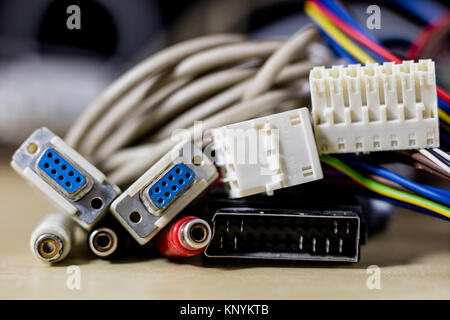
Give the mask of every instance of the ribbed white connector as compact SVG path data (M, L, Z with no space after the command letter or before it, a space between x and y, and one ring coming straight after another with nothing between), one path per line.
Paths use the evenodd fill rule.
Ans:
M41 260L52 263L62 261L69 253L71 249L73 236L76 225L74 221L67 215L54 213L45 217L35 229L32 233L30 240L30 247L33 254Z
M212 130L216 159L216 163L221 169L223 182L228 186L230 197L237 198L264 192L270 195L278 189L321 179L323 176L310 121L308 108L302 108L234 124Z
M310 73L310 81L314 130L319 154L363 152L439 147L438 115L435 71L434 62L430 60L419 60L419 62L405 61L401 64L387 62L382 65L377 64L340 66L334 66L328 69L321 67L314 67Z

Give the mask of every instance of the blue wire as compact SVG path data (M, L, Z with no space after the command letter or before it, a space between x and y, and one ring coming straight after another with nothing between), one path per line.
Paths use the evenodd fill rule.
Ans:
M371 197L376 198L382 200L397 206L405 208L410 210L419 212L436 218L439 218L446 221L450 221L450 219L442 215L436 213L430 210L404 202L394 199L386 197L376 194L375 194Z
M359 62L350 54L344 49L335 41L327 34L322 30L320 31L330 46L337 55L344 58L353 64L359 64Z
M434 1L412 0L404 1L406 0L391 0L391 1L413 15L417 18L423 23L429 24L431 22L436 18L446 11L446 7Z
M440 131L440 137L442 141L443 139L444 143L446 143L448 145L450 145L450 137L442 131Z
M444 189L438 188L431 186L425 186L428 188L433 191L441 194L446 197L450 197L450 191Z
M333 0L322 0L318 1L325 6L331 11L338 16L348 24L358 30L366 36L375 42L379 43L376 39L364 30L348 13L337 1ZM432 11L436 13L436 8L437 4L434 4L428 8L428 3L424 5L421 0L412 1L416 7L414 8L420 11L423 10L423 13L427 11L431 12ZM439 106L445 113L450 114L450 105L443 100L438 97L438 102ZM387 60L379 56L366 47L365 51L371 55L375 60L381 63L387 61ZM348 56L350 54L344 54L345 49L341 49L336 48L341 46L335 42L334 43L334 48L337 53L338 51L340 56L345 57L350 60ZM410 4L409 0L407 5L401 1L398 1L398 4L404 6L406 9ZM328 42L335 41L330 39ZM446 139L447 143L450 142Z
M446 190L440 189L438 193L431 189L427 186L414 182L395 173L387 169L383 168L359 161L351 160L350 162L369 171L393 181L407 188L412 191L439 202L444 204L450 207L450 196L448 195Z
M331 11L338 16L348 24L359 31L372 40L376 42L378 41L370 34L359 25L349 14L342 5L340 5L337 1L331 0L321 0L320 2L327 7Z
M438 98L438 102L439 106L442 110L448 114L450 114L450 105L446 102L440 98Z

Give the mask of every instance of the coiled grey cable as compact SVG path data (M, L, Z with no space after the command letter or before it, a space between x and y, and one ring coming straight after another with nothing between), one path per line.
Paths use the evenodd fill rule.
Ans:
M92 103L79 118L76 124L71 127L65 138L66 142L76 148L83 138L85 133L91 126L112 103L132 87L150 75L155 74L175 64L188 55L205 49L224 44L242 41L246 38L241 35L225 34L222 35L218 34L198 38L177 44L169 48L165 49L143 61L127 72L111 85L95 100Z
M202 120L202 130L206 137L209 129L272 112L285 102L298 103L307 96L304 87L310 69L318 64L325 65L330 64L330 55L322 54L327 50L320 42L317 30L313 27L305 27L286 41L253 41L237 35L221 35L204 37L184 42L164 50L136 66L113 84L87 109L67 135L67 140L107 173L111 181L123 186L135 179L162 156L176 143L174 133L184 128L186 133L192 137L194 120ZM318 56L308 50L313 45L323 52Z

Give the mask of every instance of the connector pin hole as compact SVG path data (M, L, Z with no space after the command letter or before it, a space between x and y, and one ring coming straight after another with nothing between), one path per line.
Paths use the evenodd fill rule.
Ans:
M185 176L187 177L185 178L190 178L191 176L190 172L189 174L188 172Z
M178 167L175 172L178 174L182 173L181 172L181 171Z
M169 175L168 179L169 177L169 180L173 180L174 178L174 176L173 175Z
M162 197L161 199L160 197L158 200L158 204L159 202L161 204L163 201Z
M172 190L175 191L177 190L177 188L174 184L174 186L172 186Z
M70 188L71 184L70 182L66 182L65 184L68 188L69 186Z
M74 174L74 172L73 171L69 171L68 175L71 176L75 175Z
M159 188L155 188L154 191L155 193L159 193L160 191L160 189Z
M96 210L100 209L103 205L103 200L100 198L95 198L91 200L91 207Z
M165 186L163 187L167 186L167 182L165 181L164 180L161 184L163 185L161 186Z
M190 231L191 238L196 242L199 243L205 241L208 235L207 229L202 225L200 224L195 224Z
M53 155L50 151L47 155L48 158L52 158L53 156Z
M58 179L62 181L64 178L61 174L60 176L59 174Z
M53 243L49 242L45 242L42 247L42 251L46 254L51 255L56 249Z
M165 197L169 197L170 195L170 193L169 192L165 192L164 196L165 194Z
M110 247L112 240L111 236L106 234L100 234L96 239L96 243L99 247L104 249Z
M66 165L62 165L61 169L64 170L68 169L67 168Z
M56 174L56 170L54 169L52 169L51 172L52 174Z
M142 218L140 214L141 213L139 213L135 211L131 213L129 217L131 222L135 223L139 223L140 222Z
M49 164L47 163L45 163L44 166L45 168L49 168Z
M184 180L182 179L180 179L179 182L180 185L184 184Z
M59 164L60 162L60 160L59 159L55 159L54 162L55 164Z
M77 177L76 180L76 182L79 182L77 183L81 182L81 178L79 177Z

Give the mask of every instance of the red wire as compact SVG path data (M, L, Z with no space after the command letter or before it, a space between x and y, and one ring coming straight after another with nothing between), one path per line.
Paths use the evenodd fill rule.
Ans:
M401 63L401 59L400 59L378 44L374 42L357 30L353 28L342 20L322 4L315 0L310 1L312 5L316 5L336 26L358 42L362 44L378 55L384 58L389 61L394 61L397 63Z
M318 7L320 11L326 15L332 22L349 36L372 51L385 59L389 61L393 61L397 63L401 63L401 59L396 56L392 54L387 50L378 44L374 42L368 38L363 34L349 25L338 17L321 3L316 0L308 0L307 2ZM439 97L448 103L450 103L450 95L444 91L444 90L437 86L437 93Z

